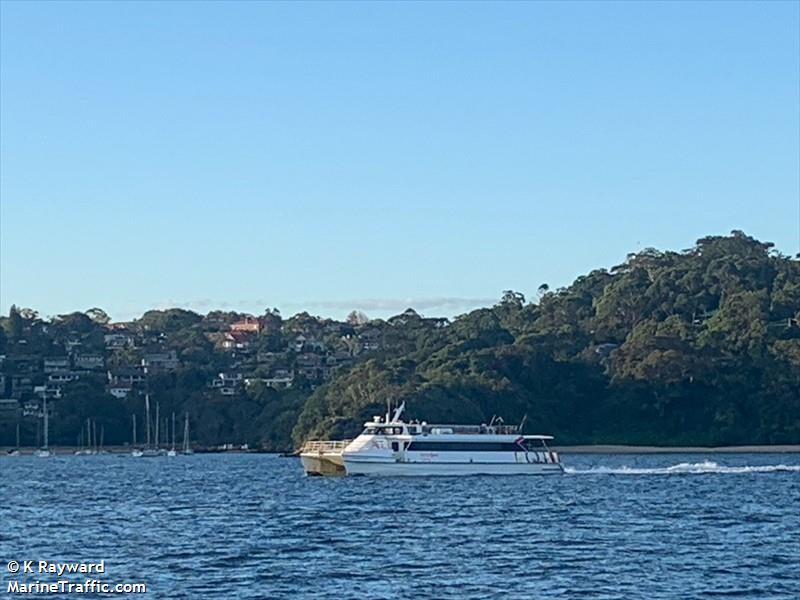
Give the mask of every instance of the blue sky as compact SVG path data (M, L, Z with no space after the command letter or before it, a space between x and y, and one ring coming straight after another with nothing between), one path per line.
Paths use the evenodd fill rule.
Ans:
M800 4L796 2L542 3L67 3L2 2L0 9L0 310L16 303L48 315L100 306L122 320L154 307L223 308L260 313L267 307L339 317L358 307L371 316L388 316L411 305L425 314L450 316L496 300L506 288L533 295L542 282L561 287L591 269L619 264L629 252L649 246L683 250L701 236L741 229L792 255L800 250Z

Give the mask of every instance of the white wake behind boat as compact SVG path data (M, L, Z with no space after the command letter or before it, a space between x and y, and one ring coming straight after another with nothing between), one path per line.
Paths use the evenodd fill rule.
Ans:
M426 423L406 422L400 418L404 407L402 404L391 417L389 411L383 421L379 416L365 424L365 429L357 438L341 447L342 442L308 442L300 453L307 474L332 474L338 471L337 467L340 463L347 475L398 476L549 474L564 473L558 454L548 447L547 442L553 438L547 435L521 435L519 426L509 426L493 421L488 425L434 425Z

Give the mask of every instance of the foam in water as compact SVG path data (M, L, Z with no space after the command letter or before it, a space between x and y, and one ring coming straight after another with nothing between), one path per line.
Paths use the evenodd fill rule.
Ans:
M787 465L783 464L775 465L741 466L724 466L712 461L704 461L697 463L681 463L667 467L653 468L641 468L624 466L618 467L595 467L587 469L578 469L565 467L565 473L570 474L608 474L631 475L659 475L682 474L705 474L709 473L730 474L784 472L800 472L800 465Z

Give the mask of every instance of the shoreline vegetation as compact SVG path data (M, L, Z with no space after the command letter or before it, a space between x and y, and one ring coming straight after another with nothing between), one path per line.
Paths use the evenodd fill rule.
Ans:
M212 448L225 445L280 452L292 451L308 439L343 439L355 437L365 421L385 412L387 403L406 403L406 417L437 423L487 423L498 415L508 424L526 423L524 433L547 433L574 452L633 447L639 452L762 446L780 448L800 444L800 260L780 254L771 245L734 230L730 235L704 237L686 251L662 251L649 248L630 254L622 264L592 271L556 291L541 283L534 300L507 289L497 303L450 319L424 316L411 309L387 319L371 319L355 309L343 322L302 313L286 318L274 307L259 315L214 310L205 315L179 308L146 311L138 320L115 322L100 308L43 318L34 309L12 306L8 316L0 318L0 445L41 446L45 400L49 417L49 442L56 446L105 447L146 440L145 399L151 405L150 431L163 443L182 433L173 429L189 415L192 446Z

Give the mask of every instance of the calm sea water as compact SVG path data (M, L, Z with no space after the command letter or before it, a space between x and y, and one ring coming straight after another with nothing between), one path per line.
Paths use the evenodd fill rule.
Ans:
M368 479L364 478L306 478L298 460L265 455L206 455L153 459L114 457L0 458L0 581L6 594L8 560L106 561L105 582L145 582L152 598L405 598L446 599L526 597L533 598L800 598L800 455L682 455L565 455L568 473L562 476ZM47 576L18 576L19 581L50 581Z

